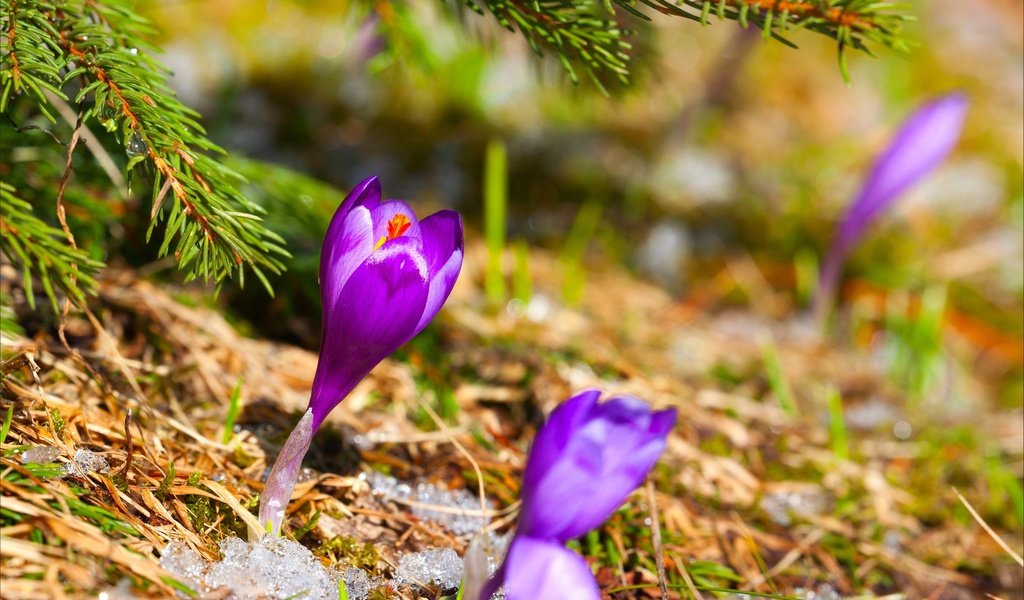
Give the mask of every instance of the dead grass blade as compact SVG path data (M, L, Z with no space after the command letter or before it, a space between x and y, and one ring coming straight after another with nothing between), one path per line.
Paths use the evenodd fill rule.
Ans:
M967 500L956 488L952 488L959 500L988 535L1016 562L1022 567L1024 567L1024 558L1013 550L984 520Z

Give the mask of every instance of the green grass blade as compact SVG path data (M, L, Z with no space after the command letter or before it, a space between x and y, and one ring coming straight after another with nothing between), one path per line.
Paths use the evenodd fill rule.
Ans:
M847 440L847 433L844 422L842 398L838 390L834 386L830 386L826 391L828 414L829 412L829 426L831 437L833 452L839 458L845 460L849 458L849 454Z
M241 387L244 380L240 377L232 391L221 439L221 444L226 444L232 439L234 426L241 409Z
M770 341L762 347L762 358L770 389L785 414L790 417L794 417L797 412L795 402L790 388L782 372L781 364L775 343Z
M488 266L485 281L485 292L489 305L498 306L505 301L506 291L502 265L502 255L504 251L507 227L507 183L508 175L506 146L502 140L492 139L487 145L485 159L484 188L484 216L485 236L488 253Z

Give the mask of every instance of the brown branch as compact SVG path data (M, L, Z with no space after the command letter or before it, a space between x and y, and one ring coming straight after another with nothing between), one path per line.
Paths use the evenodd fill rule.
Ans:
M841 8L831 8L823 11L816 3L805 1L779 0L726 0L726 4L738 9L744 5L759 11L772 11L776 13L787 13L803 19L814 18L820 18L836 26L856 27L863 30L874 29L875 25L871 19L859 13L850 12ZM656 5L653 10L670 16L678 14L675 9Z
M131 433L131 426L133 418L132 408L128 408L124 420L124 430L127 446L125 462L122 469L117 473L127 482L132 462L134 450L134 445Z
M766 11L785 12L805 18L821 18L836 26L855 27L863 29L871 29L875 27L873 22L859 13L855 13L839 8L822 9L814 3L803 1L775 0L729 0L730 4L736 5L745 4L752 8Z
M68 182L72 173L73 153L80 139L83 117L83 113L79 112L76 123L66 154L66 164L59 185L56 198L56 211L58 220L70 246L77 251L78 248L75 239L67 224L65 207L63 200ZM74 274L77 270L77 265L72 262L72 282L76 283L76 277Z
M13 0L11 4L10 21L10 28L8 32L9 55L11 62L11 66L12 76L16 83L20 82L21 76L21 71L15 51L15 32L17 27L16 12L17 0Z
M101 67L90 61L88 55L73 44L67 37L66 32L61 33L61 43L73 57L88 65L96 76L98 80L104 83L118 99L121 103L122 112L129 120L132 130L139 130L139 121L131 109L131 107L120 88L106 73Z
M74 131L67 149L65 168L60 181L56 198L56 211L58 220L69 244L74 250L78 250L76 240L67 223L64 202L64 196L68 182L72 173L73 161L73 153L80 139L84 113L79 111ZM71 302L70 294L65 296L58 328L58 336L64 348L100 382L106 387L105 382L100 375L84 358L76 349L72 349L66 337L66 321L70 310ZM72 288L77 288L77 276L78 264L71 260L71 272L69 276Z

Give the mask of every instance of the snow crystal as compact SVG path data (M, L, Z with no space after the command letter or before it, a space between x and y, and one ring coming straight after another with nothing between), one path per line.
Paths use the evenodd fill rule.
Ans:
M457 589L462 578L463 564L462 559L450 548L434 549L403 555L399 560L399 564L395 573L396 582L403 585L413 585L436 584L441 586L445 590L452 591Z
M161 567L171 573L175 579L195 591L200 591L204 589L203 582L206 576L207 565L197 552L183 543L173 542L166 547L161 556L160 561Z
M206 582L207 586L215 589L224 588L239 597L246 594L274 598L329 598L337 596L337 574L327 572L319 561L302 545L284 538L268 537L255 544L251 545L237 538L229 538L221 543L222 560L211 567Z
M828 510L830 502L829 496L821 492L809 490L793 491L782 490L765 494L760 500L760 508L767 513L774 522L782 526L788 526L792 524L794 518L804 518L820 514Z
M132 591L132 581L127 578L122 578L117 585L99 593L97 596L98 600L138 600Z
M798 588L794 589L794 596L806 600L842 600L842 596L838 592L830 583L823 583L817 587L817 589L806 590L802 588Z
M55 462L61 452L58 448L47 446L35 446L21 453L21 460L23 464L35 463L36 464L43 464Z
M900 415L899 411L893 406L891 402L882 397L874 396L867 401L849 406L845 409L844 419L848 427L853 429L870 430L886 423L891 423L897 420Z
M317 479L318 475L317 471L313 469L306 467L302 467L299 472L296 479L296 483L301 483Z
M883 539L883 546L892 553L897 554L903 551L903 537L899 531L891 529L885 532Z
M90 472L107 473L110 468L106 459L99 455L87 449L78 449L74 456L73 462L65 465L64 468L66 475L84 477Z
M345 582L346 590L348 597L353 600L362 600L368 597L370 591L375 585L364 571L354 567L346 569L340 576Z
M361 474L360 478L366 480L374 493L392 500L414 502L410 507L412 513L419 518L439 523L458 536L480 531L488 522L488 518L478 516L481 508L479 497L464 490L449 491L424 483L412 484L375 472ZM435 510L424 505L442 507L447 510Z
M249 543L237 538L224 539L220 544L221 560L213 563L207 563L193 550L180 543L171 543L161 557L161 566L184 584L197 592L199 598L251 598L319 600L333 600L337 598L339 581L345 579L349 599L354 600L365 600L374 583L359 569L350 568L344 571L334 568L326 568L307 548L292 540L267 536L255 543Z
M673 219L665 219L658 222L648 233L646 237L635 251L635 261L642 272L653 277L661 285L672 290L678 290L682 282L682 265L692 251L692 237L686 225Z
M816 589L795 588L793 592L792 597L798 600L842 600L842 597L830 583L823 583ZM744 593L738 593L726 596L724 600L757 600L760 596Z
M161 555L161 566L202 598L253 598L313 600L338 598L339 583L343 580L350 600L365 600L371 591L381 586L437 585L452 593L459 587L463 573L463 561L452 548L434 549L400 556L394 582L386 583L358 569L346 566L326 567L306 548L295 541L267 536L256 542L246 542L237 538L223 539L219 548L222 559L208 564L198 553L181 543L171 543ZM360 475L376 495L399 502L410 502L410 509L418 518L437 522L458 535L481 531L490 519L479 516L481 502L472 494L463 490L449 491L425 483L411 484L377 473ZM497 536L489 532L484 538L489 573L498 567L510 536Z

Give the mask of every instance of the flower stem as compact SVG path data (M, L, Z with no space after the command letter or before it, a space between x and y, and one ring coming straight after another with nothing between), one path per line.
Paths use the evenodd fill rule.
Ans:
M269 535L279 536L287 505L293 491L302 461L309 448L314 433L312 409L308 409L296 425L283 446L268 476L260 502L259 521Z

